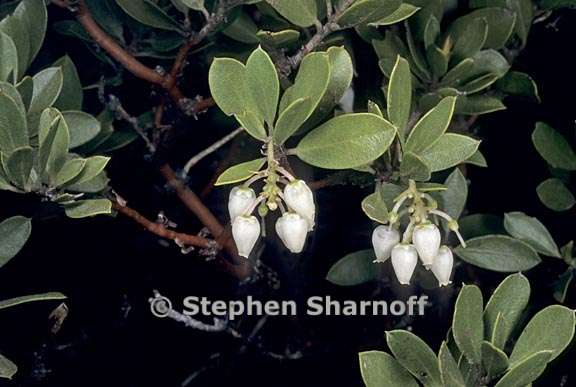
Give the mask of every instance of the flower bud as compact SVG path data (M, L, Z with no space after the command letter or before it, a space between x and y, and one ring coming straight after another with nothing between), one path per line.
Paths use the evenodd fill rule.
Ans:
M417 251L413 245L405 244L398 244L392 249L391 256L392 266L397 277L400 283L408 285L415 269L418 259Z
M430 224L419 225L415 227L413 234L413 242L422 262L426 269L430 269L438 253L441 241L440 231L436 225L430 223Z
M260 235L260 223L255 216L245 215L240 215L233 220L232 227L232 233L240 256L248 258Z
M392 229L388 226L380 225L374 229L372 236L372 242L376 258L375 262L385 262L391 256L391 252L394 246L400 242L400 234L396 229Z
M439 282L439 286L446 286L451 283L450 278L452 271L454 261L452 251L446 246L442 246L439 250L437 257L435 259L431 269L433 273Z
M287 212L276 221L276 232L286 247L293 253L298 253L302 252L306 239L309 227L308 221L298 214Z
M294 211L304 218L308 222L309 226L308 230L310 231L313 229L315 222L315 206L312 192L305 182L301 180L296 180L286 185L284 192L284 199L287 205Z
M232 189L230 193L229 199L228 206L230 217L233 222L236 217L244 214L253 206L256 201L256 195L253 189L246 187L237 186Z

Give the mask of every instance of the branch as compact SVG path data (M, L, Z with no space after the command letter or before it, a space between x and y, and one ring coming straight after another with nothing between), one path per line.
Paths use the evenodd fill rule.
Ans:
M340 30L340 28L336 22L340 17L356 0L344 0L337 10L329 15L325 24L318 27L314 36L294 55L288 59L292 70L297 68L305 56L317 48L329 34Z
M168 229L161 224L150 221L138 212L130 207L121 205L117 202L113 202L113 207L117 212L129 217L148 231L162 238L171 240L177 242L183 242L184 244L203 248L212 248L216 244L215 242L199 236L176 232Z
M235 130L213 144L190 159L186 164L183 170L183 175L184 177L188 175L192 167L204 158L217 150L235 138L239 134L244 130L241 126Z

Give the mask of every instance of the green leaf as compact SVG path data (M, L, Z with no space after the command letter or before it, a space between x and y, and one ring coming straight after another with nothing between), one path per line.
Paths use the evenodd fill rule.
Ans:
M491 380L505 372L508 368L508 358L506 354L501 350L496 347L491 343L487 341L483 341L481 346L482 354L482 362L483 366L486 371L488 380Z
M359 352L360 368L362 377L366 387L379 387L383 386L392 387L418 387L417 383L407 371L391 356L385 352L377 351Z
M381 156L389 147L395 136L395 128L387 121L376 115L368 113L356 113L337 116L314 130L301 140L295 151L297 156L304 161L315 166L328 169L345 169L358 167L369 163Z
M515 71L510 71L502 78L495 83L495 87L499 90L509 95L523 97L530 99L538 103L541 102L537 85L533 79L528 75L524 73Z
M48 18L46 6L43 1L27 0L23 0L15 10L14 15L24 22L28 32L29 45L30 49L29 54L29 59L27 65L30 65L40 50L44 40L47 27L47 20Z
M10 299L0 301L0 310L32 302L43 301L60 300L68 298L64 294L57 292L49 292L47 293L37 294L18 297Z
M435 44L438 37L440 33L440 25L438 19L434 15L430 15L425 27L424 32L423 38L424 48L427 49L431 46Z
M574 310L558 305L554 305L546 308L537 313L529 322L515 344L514 348L510 357L510 363L512 367L516 366L531 356L541 351L551 351L550 357L548 361L551 361L560 355L572 340L574 335L576 322Z
M279 81L275 66L266 52L260 46L258 49L254 50L248 59L246 65L246 76L248 87L252 95L259 114L267 122L270 127L273 127L278 104L280 89Z
M473 94L478 92L487 88L493 84L499 79L499 75L495 74L486 74L479 77L457 88L461 91L466 94Z
M46 109L42 114L40 121L38 163L39 168L38 172L42 177L44 181L53 181L66 162L67 158L70 139L67 125L64 119L60 113L54 109Z
M24 105L24 112L28 111L30 106L33 95L34 82L31 76L25 76L16 86L16 87Z
M289 87L285 92L280 101L279 109L280 115L286 109L295 101L301 98L310 98L310 110L306 115L306 120L310 117L326 93L331 80L331 74L330 59L328 54L323 52L314 52L304 57L299 69L293 86Z
M449 52L443 50L434 44L430 45L426 51L427 60L434 76L438 78L442 77L446 73L448 69L449 61Z
M362 250L347 255L335 263L330 269L327 275L326 279L332 283L341 286L352 286L378 279L379 267L372 262L376 259L373 250L369 249L370 250Z
M527 215L521 212L513 212L505 214L504 225L508 233L514 237L527 243L538 252L545 255L560 258L560 253L558 247L546 227L536 218L527 216Z
M537 188L537 195L545 206L555 211L565 211L573 207L576 203L576 199L572 193L568 189L561 180L554 178L550 178L541 183Z
M102 156L94 156L84 159L85 163L84 167L79 175L78 175L69 183L74 184L82 184L90 181L95 178L102 173L104 169L110 160L110 158Z
M82 181L81 182L72 184L66 187L67 191L75 192L88 193L99 193L105 190L108 186L109 180L104 172L102 172L90 180Z
M33 94L30 104L29 113L40 113L45 109L52 106L58 97L61 91L63 83L63 76L62 69L52 67L44 70L34 75L33 80L34 83Z
M260 40L257 35L258 31L258 27L246 13L242 12L237 18L222 31L223 34L237 41L248 44L252 44L259 43Z
M252 107L252 103L247 101L248 92L246 78L246 67L240 62L231 58L215 58L209 70L209 84L212 96L220 109L227 115L241 114L247 109Z
M371 219L375 221L383 224L388 221L388 210L380 192L375 192L364 199L361 204L362 209L367 216Z
M75 65L67 55L58 60L52 65L55 67L59 67L62 69L63 81L62 90L54 104L55 107L62 111L71 110L81 110L83 102L83 88Z
M178 0L186 6L194 10L199 11L203 10L205 6L204 4L204 0Z
M561 134L548 125L542 122L538 122L534 131L532 134L532 140L535 147L541 156L553 167L573 171L571 170L576 170L576 154L571 146Z
M539 2L539 4L543 9L551 10L560 8L564 7L568 7L576 5L576 4L575 0L543 0Z
M475 18L466 26L458 30L452 32L454 34L458 33L458 35L453 35L452 38L455 42L452 52L452 56L454 63L461 63L460 61L473 57L481 50L485 43L488 35L488 22L483 18Z
M107 199L92 199L90 200L85 200L77 201L72 204L65 206L65 212L68 217L73 219L77 219L99 215L107 215L111 214L112 210L112 202Z
M116 0L116 3L129 15L141 23L152 27L165 30L180 31L181 29L180 25L153 2L149 0Z
M69 148L73 149L87 143L96 137L101 132L101 124L94 116L80 111L64 111L62 115L68 126L70 137L70 141Z
M463 162L473 155L478 149L480 141L474 139L463 135L452 133L445 133L430 147L425 150L421 155L424 161L430 168L432 172L435 172L453 167Z
M304 122L312 104L309 98L300 98L296 100L281 113L274 128L273 136L275 144L280 145L284 143L288 139L297 131Z
M489 214L474 214L463 217L459 220L460 232L465 239L470 239L478 236L482 236L490 234L504 234L505 232L502 219L497 216Z
M238 122L250 135L257 139L264 141L267 137L266 130L260 117L259 117L252 111L245 111L234 116Z
M499 381L494 387L522 387L530 385L530 383L534 381L541 375L550 359L550 351L540 351L527 358L510 369Z
M479 364L481 360L481 346L484 335L484 326L482 317L483 311L483 300L481 291L477 286L471 285L465 285L461 290L458 296L455 307L453 319L452 330L454 337L459 349L467 358L472 363Z
M11 96L6 93L6 90L0 89L0 151L7 152L11 152L17 148L27 146L29 142L28 137L28 132L25 113L20 105Z
M406 151L418 154L422 154L427 150L432 149L436 143L441 141L444 136L455 136L452 134L444 135L453 115L456 97L446 97L434 108L426 113L416 124L407 139L405 147ZM455 144L451 143L447 145L455 148ZM470 156L470 153L464 160ZM452 148L449 152L453 152Z
M5 161L3 158L4 167L11 182L13 182L18 187L25 190L29 190L29 181L34 162L34 150L29 146L25 146L14 150Z
M561 303L564 303L567 295L568 290L574 278L574 273L572 268L569 269L557 278L559 279L554 283L554 291L553 295L556 300Z
M316 0L266 0L278 13L294 24L300 27L309 27L315 24L318 19L318 12Z
M2 52L2 56L0 56L0 81L7 81L12 78L18 78L18 61L17 50L13 40L10 36L1 31L0 32L0 52Z
M29 238L32 226L31 219L20 216L16 216L11 218L7 219L0 223L0 267L4 266L9 261L21 250Z
M289 29L284 30L275 32L276 31L271 31L261 30L257 32L257 36L260 42L267 45L278 48L282 48L290 45L298 41L300 37L300 32L295 30Z
M417 181L427 181L431 178L431 173L430 169L420 156L412 152L408 152L403 155L403 157L399 172L401 176Z
M376 26L374 27L392 25L409 18L419 10L422 8L420 8L408 3L402 3L396 10L387 16L373 22L368 23L371 26Z
M327 116L341 100L346 91L350 87L354 74L354 69L351 56L344 47L330 47L327 51L330 68L330 79L324 94L314 111L312 115L307 121L305 127L313 127Z
M484 311L485 337L496 339L493 343L497 348L502 349L508 338L518 322L529 301L530 295L530 284L526 277L520 273L507 276L494 291L486 306ZM499 317L505 321L505 325L498 321ZM497 331L497 335L493 334Z
M9 36L13 41L17 51L18 77L21 77L26 71L31 58L30 54L31 50L30 43L30 35L28 27L21 11L17 15L15 11L14 13L0 21L0 30Z
M412 77L408 61L398 56L390 77L387 96L388 117L390 121L398 129L399 133L404 133L407 126L411 111L412 89Z
M388 0L384 2L380 0L357 0L342 13L336 22L342 29L350 28L362 24L371 23L392 15L400 6L402 2L401 0Z
M11 379L16 373L18 369L15 363L14 363L10 360L1 354L0 355L0 378Z
M427 344L417 336L410 332L402 330L394 330L386 332L386 337L388 345L390 349L400 364L405 367L408 371L427 387L438 386L442 385L439 367L439 363L437 357Z
M54 183L55 187L60 187L71 181L79 176L84 168L86 164L86 160L78 158L69 160L65 163L63 167L58 173L55 178Z
M463 60L456 65L447 72L442 79L441 84L446 86L453 85L457 85L469 77L469 74L473 73L474 67L474 61L471 57Z
M457 167L447 178L444 183L447 189L439 194L441 202L441 209L454 219L459 219L465 207L468 195L468 187L466 179Z
M238 164L229 168L220 175L216 181L215 186L225 185L230 184L241 182L248 179L258 172L259 172L266 162L266 157Z
M456 362L449 349L445 341L442 342L440 350L438 355L440 371L442 380L442 386L447 387L466 387L465 382Z
M507 236L499 235L489 235L485 236L477 237L467 241L468 248L457 247L454 251L460 258L469 263L485 269L501 272L512 272L529 270L540 263L541 261L537 253L526 243Z
M474 115L479 115L491 113L506 109L506 107L499 98L485 95L480 95L476 96L459 96L456 105L455 113L459 114Z
M483 48L501 49L505 46L512 34L516 19L516 15L507 9L498 7L489 7L476 10L468 14L457 19L451 26L450 33L453 36L461 36L466 28L477 19L484 19L488 24L488 33Z
M477 150L472 156L465 161L466 164L469 164L485 168L488 166L487 161L484 156L480 151L481 150Z

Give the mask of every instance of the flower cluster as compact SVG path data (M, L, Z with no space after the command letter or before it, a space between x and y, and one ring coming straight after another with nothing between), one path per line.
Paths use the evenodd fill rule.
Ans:
M391 258L393 269L398 279L401 284L409 284L416 267L419 258L426 269L432 271L441 286L449 285L454 261L452 252L449 247L443 245L440 231L437 225L431 221L431 217L441 218L447 221L448 229L456 233L461 244L465 247L465 243L458 230L458 223L447 214L437 209L437 203L431 195L418 191L415 182L410 181L409 188L394 199L394 206L388 217L388 225L380 225L373 231L372 242L376 257L375 262L381 263ZM401 238L398 226L404 215L408 215L409 221Z
M258 207L258 214L263 217L270 211L274 211L280 208L282 214L278 219L275 226L276 232L286 247L293 253L299 253L303 250L308 232L313 230L315 223L315 206L312 192L306 183L293 177L290 173L279 166L273 158L269 158L267 169L258 173L243 185L233 188L230 194L228 207L232 223L232 233L240 256L248 258L260 236L261 232L260 222L253 213ZM265 184L258 197L250 185L261 178L265 178ZM284 184L284 190L280 189L278 184Z

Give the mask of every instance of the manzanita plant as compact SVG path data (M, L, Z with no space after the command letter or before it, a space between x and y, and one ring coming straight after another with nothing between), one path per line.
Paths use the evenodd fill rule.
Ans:
M172 242L182 252L217 261L242 284L257 283L263 277L265 256L257 244L275 233L290 254L309 254L311 234L342 227L363 249L329 261L328 282L347 287L371 282L390 287L394 294L416 293L422 288L448 295L460 286L455 275L483 284L474 267L497 273L513 273L501 283L485 306L479 286L465 284L459 291L451 327L437 354L424 341L408 330L393 329L385 334L390 353L374 351L360 353L360 367L366 386L528 386L540 376L551 361L560 356L574 338L575 311L560 305L547 306L523 324L530 305L530 283L521 273L555 258L564 260L552 295L564 304L576 267L573 244L551 233L541 221L522 211L495 214L468 213L468 189L476 189L468 167L488 167L475 124L480 116L504 110L509 97L532 104L541 102L537 85L529 75L514 68L515 60L530 41L530 29L562 8L576 6L574 0L12 0L0 3L0 188L8 197L32 197L49 217L84 218L103 215L128 217L156 237ZM118 181L109 181L105 167L119 155L144 161L163 175L168 188L198 220L198 230L178 226L154 203L159 216L153 222L128 205ZM531 135L536 150L549 165L552 177L538 186L537 194L546 207L558 212L571 210L575 203L570 172L576 170L576 157L571 140L541 121ZM21 252L32 232L32 223L47 220L29 211L0 222L0 268ZM315 191L334 185L355 185L364 200L337 199L365 214L364 222L322 224L322 214L339 210ZM207 146L179 168L172 151L183 136L179 129L210 125L214 131L196 131L196 139L184 148ZM193 192L206 176L193 170L202 159L217 154L222 161L200 196ZM0 301L0 310L33 301L66 299L64 293L48 292ZM75 49L45 41L48 29L93 57L82 58ZM0 354L0 378L13 378L18 366ZM126 101L137 79L150 86L147 97ZM215 186L216 207L212 211L205 202ZM243 348L252 345L261 325L249 335ZM228 157L220 153L232 141L235 147ZM228 215L219 220L220 208L227 208ZM275 288L267 283L263 287L272 294ZM230 328L237 339L241 330ZM52 23L49 12L58 13Z

